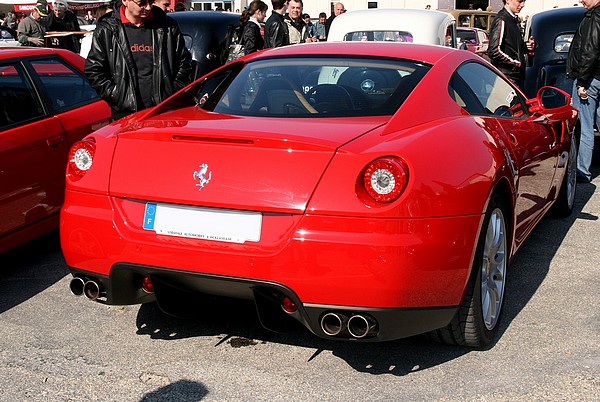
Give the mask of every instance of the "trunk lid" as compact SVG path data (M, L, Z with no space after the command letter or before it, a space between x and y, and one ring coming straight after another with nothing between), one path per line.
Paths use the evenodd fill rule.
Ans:
M109 192L113 196L157 202L270 212L302 213L328 164L339 147L386 122L390 117L303 119L285 119L227 116L207 113L203 119L187 120L180 109L175 120L173 112L129 125L119 133L113 164Z

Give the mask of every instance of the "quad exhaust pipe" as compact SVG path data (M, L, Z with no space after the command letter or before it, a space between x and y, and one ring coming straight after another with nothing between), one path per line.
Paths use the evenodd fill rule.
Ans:
M335 336L340 335L344 331L347 326L348 321L348 317L342 314L331 312L324 314L321 320L321 327L324 333L330 336Z
M372 317L364 315L353 315L348 321L348 331L350 335L356 338L362 338L369 337L373 336L377 334L377 322Z
M85 295L88 299L93 301L97 299L106 295L102 284L98 280L79 277L74 277L71 281L69 285L70 290L73 295L78 296Z
M347 315L336 312L328 312L321 317L321 328L325 334L330 336L349 335L354 338L359 339L376 336L378 332L378 325L376 320L370 316L361 314L355 314L348 317Z

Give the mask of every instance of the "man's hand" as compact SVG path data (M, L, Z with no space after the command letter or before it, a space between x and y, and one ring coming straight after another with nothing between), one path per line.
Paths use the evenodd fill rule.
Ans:
M526 45L528 50L531 51L533 51L535 48L536 44L534 39L533 36L530 36L528 41Z
M37 46L43 46L44 42L45 41L41 38L28 37L28 41L31 43L32 43Z

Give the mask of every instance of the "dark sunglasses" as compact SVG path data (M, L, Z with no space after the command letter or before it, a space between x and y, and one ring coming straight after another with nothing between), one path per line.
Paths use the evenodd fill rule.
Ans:
M136 4L138 7L143 8L147 7L148 5L152 6L154 4L154 0L143 0L139 2L134 1L132 0L132 2Z

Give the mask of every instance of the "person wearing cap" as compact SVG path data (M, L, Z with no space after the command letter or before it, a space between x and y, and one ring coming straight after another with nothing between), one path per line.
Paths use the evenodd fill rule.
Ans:
M45 26L47 32L77 32L81 30L76 16L72 11L68 10L68 6L66 0L55 0L52 5L52 12L42 22ZM76 53L79 53L81 45L80 44L81 37L78 35L67 35L69 36L54 37L50 42L50 47L57 47L69 50Z
M185 46L184 38L176 21L170 17L160 8L153 5L153 0L122 0L122 5L99 20L93 34L92 45L87 57L84 71L90 83L101 97L111 106L115 120L137 111L156 105L191 82L192 65L191 55Z
M19 43L23 46L33 46L44 47L44 42L45 28L40 22L42 18L47 16L48 12L46 7L42 5L36 5L29 16L23 19L19 24L17 30Z

